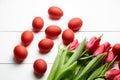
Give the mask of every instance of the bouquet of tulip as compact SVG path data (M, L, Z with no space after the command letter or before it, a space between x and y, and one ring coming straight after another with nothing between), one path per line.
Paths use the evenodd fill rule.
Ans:
M53 65L49 75L47 79L48 80L106 80L106 71L110 70L113 66L115 63L117 57L118 56L114 54L111 49L112 48L110 43L108 42L106 42L102 44L100 44L101 38L102 36L98 37L92 37L88 42L85 37L81 42L82 43L78 43L78 40L75 40L66 47L62 48L61 49L59 45L58 52L58 53L56 57Z

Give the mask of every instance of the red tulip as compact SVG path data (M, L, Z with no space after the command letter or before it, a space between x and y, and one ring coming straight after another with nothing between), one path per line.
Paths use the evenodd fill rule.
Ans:
M120 74L116 75L113 79L114 80L120 80Z
M111 51L109 51L105 58L105 62L109 62L108 63L112 61L115 57L114 53Z
M104 43L105 47L105 52L107 52L112 48L110 43L108 42L106 42Z
M96 56L104 52L105 51L105 47L106 46L102 45L100 46L94 51L93 55Z
M106 73L106 76L107 80L114 80L115 77L119 74L120 74L120 70L114 69L110 69L112 70L108 70ZM117 79L116 78L116 80L117 80Z
M97 56L98 55L105 52L109 52L110 48L111 48L111 44L108 42L106 42L96 48L94 51L93 55Z
M70 43L69 50L75 50L79 45L77 38L75 41L74 39L74 41Z
M99 45L101 39L99 38L93 37L87 42L86 47L90 52L93 52Z

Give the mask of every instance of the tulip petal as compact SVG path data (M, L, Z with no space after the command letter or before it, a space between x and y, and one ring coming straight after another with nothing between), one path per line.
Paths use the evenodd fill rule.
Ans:
M93 55L96 56L104 52L105 47L106 46L102 45L100 46L94 51Z
M75 50L79 45L77 38L75 41L74 39L74 41L70 43L69 49L71 50Z
M108 52L108 53L105 58L105 62L106 62L110 63L115 57L114 53L112 51Z
M91 53L98 47L101 39L99 38L93 37L87 42L86 47Z

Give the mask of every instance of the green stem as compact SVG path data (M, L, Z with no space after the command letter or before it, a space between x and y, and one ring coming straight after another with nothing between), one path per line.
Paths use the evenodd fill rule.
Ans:
M54 80L54 78L56 74L59 64L60 60L60 55L62 54L63 50L62 48L61 50L59 45L58 49L58 53L54 61L54 63L48 76L47 80Z
M98 64L102 61L106 54L107 53L102 53L104 54L101 54L92 59L85 67L81 73L81 74L77 76L74 80L82 80L85 76L86 75L91 71L96 68Z
M93 80L98 77L107 65L108 64L105 64L103 65L98 68L91 74L87 80Z
M117 56L113 59L113 61L109 63L106 64L108 64L102 72L101 72L100 76L103 75L105 75L105 72L113 67L114 64L116 60Z
M58 79L62 78L62 75L63 77L65 73L66 75L66 70L67 72L71 67L69 67L73 65L73 63L77 62L77 61L80 57L81 56L83 55L83 52L85 48L86 43L86 39L84 39L81 43L80 45L75 51L72 55L68 60L66 63L66 64L63 65L63 67L59 68L57 76L56 75L55 80L60 80ZM64 56L63 58L62 56L63 60L60 64L63 64L65 60L65 56L67 54L63 55ZM77 67L76 65L74 68ZM61 66L62 65L60 65L60 66ZM75 71L74 70L74 72L75 72ZM73 76L74 76L74 75L73 74ZM68 69L68 70L67 70L67 69Z
M74 72L75 68L76 66L77 68L77 61L75 61L75 62L66 68L64 68L60 71L58 75L57 74L54 80L60 80L64 77L70 75L69 73L70 73ZM72 76L72 75L71 74L71 76ZM74 75L73 74L73 76L74 76Z
M60 68L63 67L64 64L66 59L66 56L68 52L68 48L67 46L64 50L64 51L61 56L60 60L60 64L59 62L60 65Z
M107 80L104 78L96 78L98 79L94 79L97 80Z
M81 43L80 45L75 51L68 61L64 66L64 68L68 67L70 65L80 58L83 54L82 55L84 48L85 50L86 41L86 37Z
M103 34L98 37L99 38L101 39L103 36Z
M61 71L61 70L65 62L67 53L68 53L68 47L64 48L62 53L60 57L59 65L57 71L56 75L57 74Z
M75 75L74 78L80 75L83 70L85 67L90 61L91 60L82 60L78 62L79 70L77 70Z
M78 60L84 60L89 59L94 57L95 56L91 55L86 57L82 57Z

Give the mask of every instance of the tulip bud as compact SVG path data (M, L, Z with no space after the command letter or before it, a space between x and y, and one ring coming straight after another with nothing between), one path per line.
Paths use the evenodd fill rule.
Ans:
M106 42L96 48L94 51L93 55L97 56L98 55L104 52L108 52L110 50L111 46L112 45L108 42Z
M106 42L104 43L105 47L105 52L107 52L112 48L110 43L108 42Z
M75 41L74 39L74 41L70 43L69 50L75 50L79 45L77 38Z
M105 48L105 47L106 46L102 45L100 46L94 51L93 55L96 56L104 52Z
M99 45L101 39L99 38L93 37L87 42L86 47L90 52L93 52Z
M114 53L111 51L109 51L105 58L105 62L106 62L110 63L115 57Z
M120 74L116 75L113 79L114 80L120 80Z
M108 70L106 73L106 76L107 80L114 80L115 77L119 74L120 74L120 70L114 69L110 69L112 70Z

